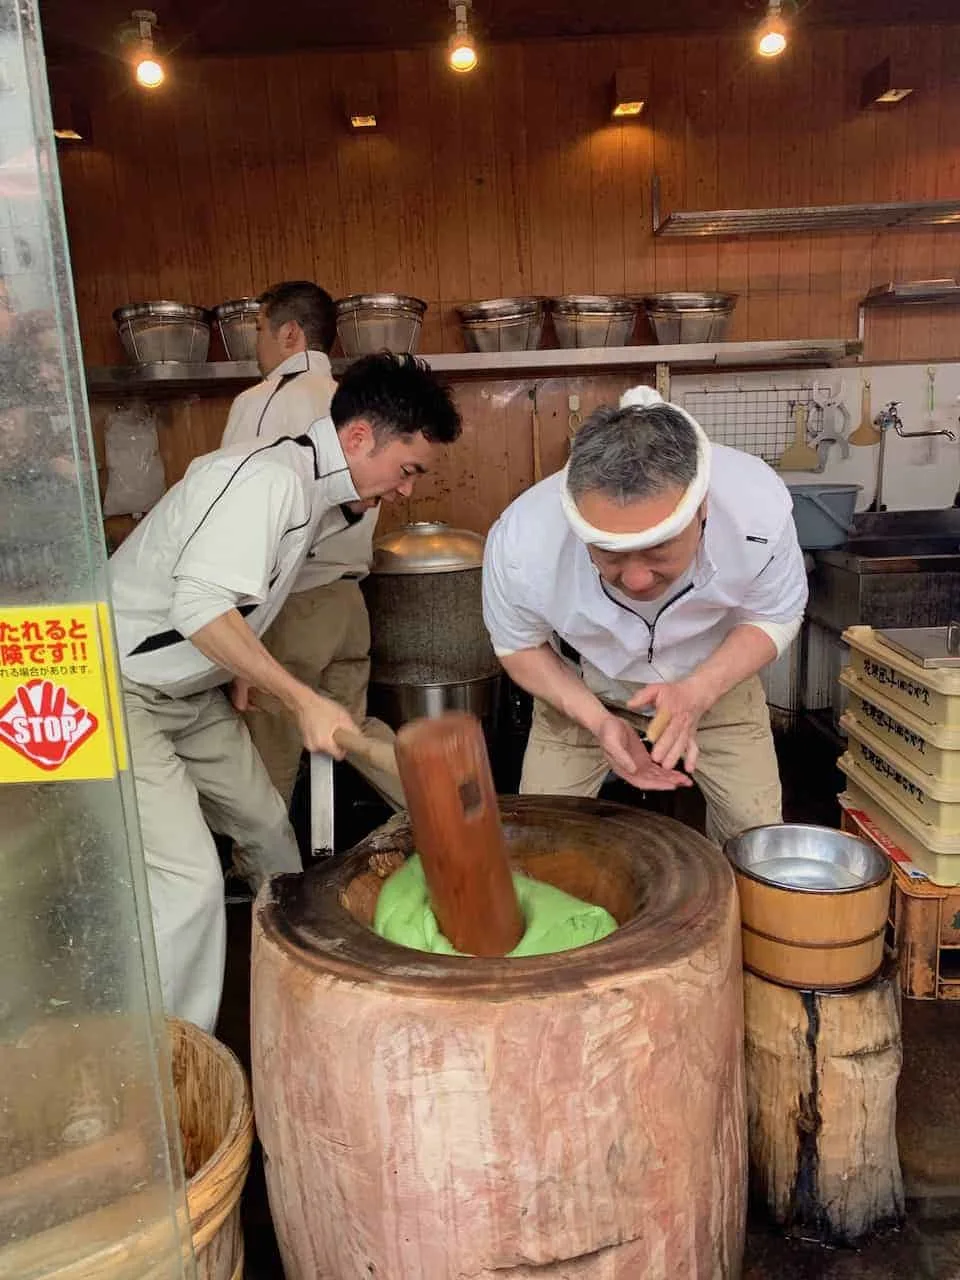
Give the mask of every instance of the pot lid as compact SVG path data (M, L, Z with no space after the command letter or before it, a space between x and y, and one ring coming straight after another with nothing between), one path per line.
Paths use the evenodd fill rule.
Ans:
M453 528L441 522L419 522L404 526L375 540L371 574L403 575L453 572L480 568L482 564L484 540L480 535L468 530Z

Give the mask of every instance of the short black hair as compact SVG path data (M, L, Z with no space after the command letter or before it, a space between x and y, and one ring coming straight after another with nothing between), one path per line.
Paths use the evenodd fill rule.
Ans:
M349 366L340 379L331 404L330 414L337 429L358 418L369 422L377 437L412 435L420 432L432 443L451 443L459 437L462 428L461 419L449 388L439 381L425 362L411 355L382 352L361 357Z
M318 285L310 281L298 280L278 283L265 290L258 299L273 330L284 322L294 321L303 330L309 349L330 353L337 335L335 304L330 294Z

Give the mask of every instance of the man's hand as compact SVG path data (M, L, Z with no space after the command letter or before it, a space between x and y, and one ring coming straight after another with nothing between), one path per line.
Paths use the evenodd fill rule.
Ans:
M342 760L345 754L344 748L335 740L334 735L338 729L359 732L356 724L347 712L336 703L305 687L294 711L305 749L312 752L320 751Z
M230 699L233 706L240 713L246 712L252 705L252 687L250 682L240 677L236 677L233 681L230 688Z
M667 770L673 769L682 758L689 773L695 769L698 757L696 732L700 719L713 704L714 700L694 675L673 683L650 685L632 697L627 704L631 709L652 708L657 712L668 712L669 722L663 730L651 752L653 760Z
M628 723L611 713L607 713L593 731L612 769L624 780L640 790L669 790L692 785L691 780L681 773L662 767L652 759L637 732Z

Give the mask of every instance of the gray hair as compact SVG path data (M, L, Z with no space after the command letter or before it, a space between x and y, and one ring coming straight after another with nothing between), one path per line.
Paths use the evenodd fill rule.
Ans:
M690 422L671 405L655 405L650 407L600 408L591 415L574 438L569 462L568 487L574 499L589 491L600 491L622 504L658 495L672 488L686 489L698 471L698 439Z

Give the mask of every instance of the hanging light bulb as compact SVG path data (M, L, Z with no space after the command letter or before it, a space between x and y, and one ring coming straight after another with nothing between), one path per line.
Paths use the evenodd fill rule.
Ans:
M165 78L165 74L162 64L150 57L143 57L137 63L135 70L135 76L138 83L145 88L155 88L162 84Z
M132 16L133 29L132 33L135 43L133 61L135 81L143 88L154 89L160 86L165 80L165 70L156 53L153 33L157 23L157 16L155 12L147 10L134 10Z
M767 14L757 33L757 51L762 57L770 58L778 56L784 52L787 46L787 27L781 16L782 0L769 0Z
M468 27L468 14L471 7L471 0L450 0L450 5L455 17L455 31L448 44L447 61L452 70L459 73L465 73L471 71L477 66L478 58L476 47Z

